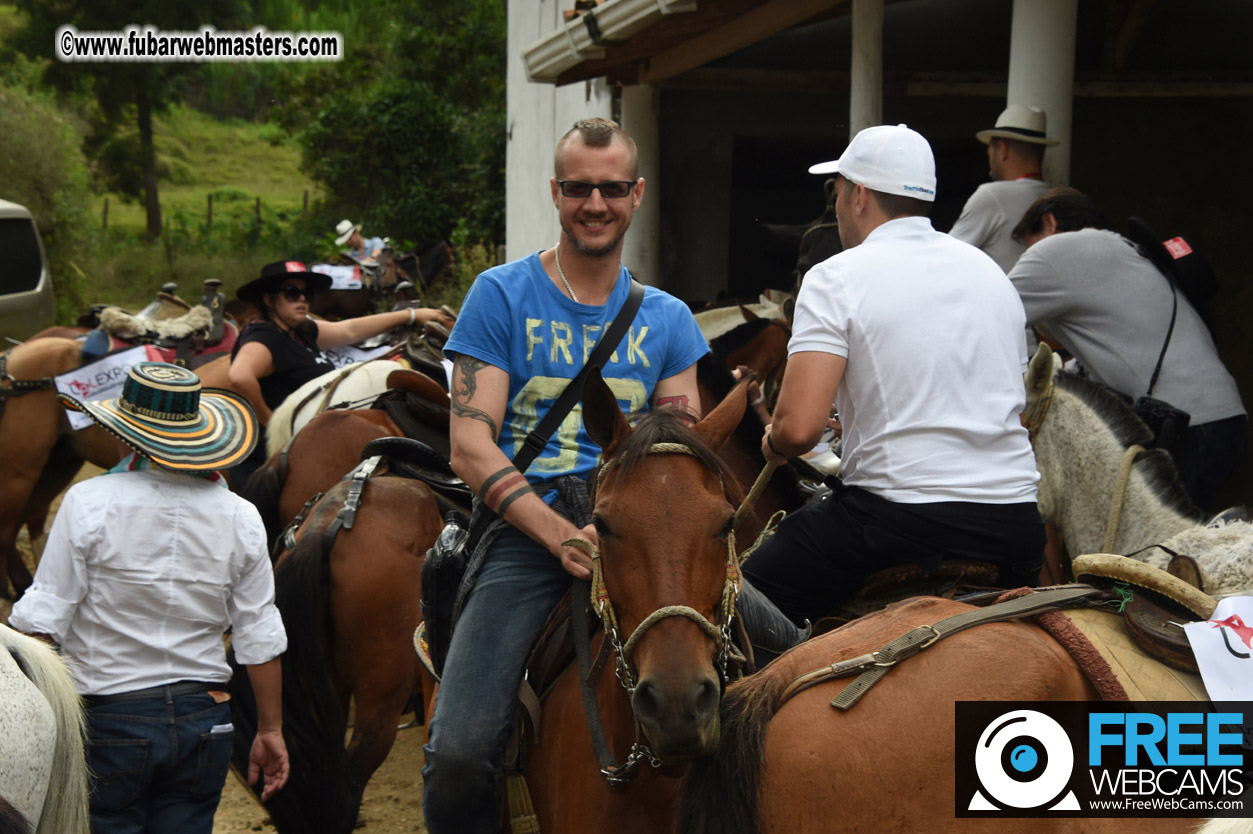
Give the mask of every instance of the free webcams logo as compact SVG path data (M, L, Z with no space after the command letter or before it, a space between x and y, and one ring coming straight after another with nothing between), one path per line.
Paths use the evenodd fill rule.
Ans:
M1245 763L1253 749L1253 704L1241 702L1198 703L1194 702L1031 702L1025 703L957 702L955 732L955 817L1253 817L1253 772Z
M1074 765L1074 752L1065 730L1056 720L1036 710L1022 709L1008 712L987 725L980 736L974 757L975 771L983 790L975 790L966 810L996 811L1001 810L1079 810L1078 799L1069 787Z

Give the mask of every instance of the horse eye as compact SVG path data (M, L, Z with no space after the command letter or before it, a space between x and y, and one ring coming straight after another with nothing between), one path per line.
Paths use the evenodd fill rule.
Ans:
M598 515L593 518L594 526L598 537L603 539L611 536L613 534L611 529L603 517Z
M720 538L727 538L733 531L735 523L735 516L731 515L727 519L725 523L718 534Z

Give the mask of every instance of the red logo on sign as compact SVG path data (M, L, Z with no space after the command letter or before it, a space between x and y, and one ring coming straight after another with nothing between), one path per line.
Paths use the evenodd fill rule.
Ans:
M1164 246L1171 255L1173 259L1178 259L1183 257L1192 253L1192 249L1186 241L1179 237L1176 237L1163 242Z

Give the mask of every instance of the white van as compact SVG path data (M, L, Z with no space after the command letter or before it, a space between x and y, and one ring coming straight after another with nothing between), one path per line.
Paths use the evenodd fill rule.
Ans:
M53 290L42 245L33 219L29 211L23 206L0 199L0 352L12 345L11 340L22 340L54 324Z

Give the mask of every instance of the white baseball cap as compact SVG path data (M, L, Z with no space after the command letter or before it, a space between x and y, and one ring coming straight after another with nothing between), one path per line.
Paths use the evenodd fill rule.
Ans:
M811 174L826 174L837 173L852 182L882 193L909 197L929 202L935 201L936 179L934 157L930 145L922 135L901 124L896 126L883 125L863 129L851 141L839 159L814 165L808 169Z

